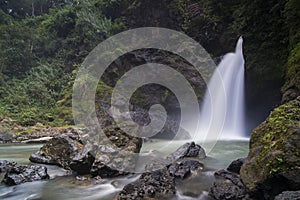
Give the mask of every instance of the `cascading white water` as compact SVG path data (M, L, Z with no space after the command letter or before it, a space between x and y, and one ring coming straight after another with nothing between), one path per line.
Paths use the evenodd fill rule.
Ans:
M237 43L235 52L226 54L221 61L214 73L208 85L209 90L205 93L204 101L202 105L199 128L200 132L197 137L196 140L219 139L217 138L210 138L210 135L216 135L213 131L221 131L220 139L237 139L244 138L245 127L244 120L244 59L242 49L243 40L241 36ZM217 117L221 112L225 112L225 120ZM218 129L217 126L222 127ZM220 95L225 93L225 95Z

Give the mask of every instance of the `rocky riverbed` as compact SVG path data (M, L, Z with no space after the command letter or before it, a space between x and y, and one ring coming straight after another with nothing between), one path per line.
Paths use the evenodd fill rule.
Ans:
M1 181L8 186L29 182L47 180L52 176L47 173L47 166L39 166L41 164L56 165L65 170L64 177L70 180L71 175L73 181L85 185L103 185L111 187L112 182L105 184L113 179L120 180L128 179L130 181L124 181L107 194L106 199L187 199L214 199L221 200L226 199L230 200L263 199L299 199L300 182L298 177L300 166L299 152L300 136L299 116L300 106L300 96L298 98L276 108L264 122L254 130L251 136L248 155L248 142L245 142L241 153L233 154L236 150L236 145L241 143L237 141L227 141L231 145L226 147L226 142L221 142L221 147L215 146L217 153L213 151L205 154L205 144L201 146L191 141L184 143L182 139L179 146L170 148L164 152L166 156L146 166L146 172L138 174L124 172L122 163L133 163L137 160L131 160L126 157L116 159L110 156L117 153L110 144L97 147L97 153L90 151L95 149L88 147L81 140L80 134L86 130L82 129L68 128L54 133L41 148L30 156L30 160L40 164L34 165L25 165L1 160ZM113 124L104 129L105 134L112 144L123 150L134 153L145 152L152 154L158 146L167 146L167 142L149 141L145 143L140 139L128 135ZM2 141L9 142L28 141L17 138L25 138L21 135L12 140L4 139L8 135L2 134ZM35 140L42 134L33 134ZM222 164L217 164L222 160Z
M205 199L209 199L208 194L209 189L212 185L214 180L213 172L218 169L227 166L234 157L246 156L247 152L247 141L234 141L220 142L215 146L214 150L208 153L205 158L202 149L197 144L181 142L179 141L165 149L166 159L170 154L173 159L179 159L171 165L166 166L157 172L145 172L145 174L129 174L116 177L106 178L102 178L98 176L86 175L81 175L66 169L53 165L49 165L33 164L35 165L47 167L50 178L44 181L30 182L16 186L12 186L8 187L0 184L0 192L5 196L0 196L0 198L7 199L18 199L27 197L31 195L47 198L50 194L54 197L60 199L111 199L126 195L135 195L134 193L128 194L128 188L132 188L132 191L142 190L139 183L143 182L145 186L146 191L153 189L155 183L164 185L166 190L159 190L154 194L145 193L145 195L154 195L157 199L168 190L171 191L166 193L169 198L174 199ZM0 155L0 159L16 160L23 165L32 165L28 159L29 155L37 151L41 147L38 145L26 144L18 145L2 145L0 151L4 153ZM149 152L149 149L160 149L157 147L167 146L168 141L158 140L144 143L141 152ZM228 155L225 157L220 155L222 152ZM28 187L34 186L35 189L29 190ZM17 158L23 154L22 159ZM176 151L179 146L181 150ZM14 154L21 152L18 156ZM189 152L184 150L190 149ZM87 191L93 191L92 193Z

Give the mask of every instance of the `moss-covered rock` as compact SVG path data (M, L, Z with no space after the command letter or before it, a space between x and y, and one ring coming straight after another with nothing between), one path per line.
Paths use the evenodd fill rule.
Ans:
M300 169L300 155L299 151L300 147L300 96L297 99L286 104L282 105L274 110L267 119L252 132L250 143L250 149L249 154L244 163L241 169L241 177L246 186L256 195L263 195L265 199L273 198L276 195L283 191L300 189L300 181L299 177Z
M84 146L78 141L74 138L72 138L67 135L60 135L62 136L55 137L49 141L49 142L42 146L40 150L37 152L31 155L29 159L33 162L38 163L57 165L63 167L70 170L69 166L73 159L78 154L82 153Z

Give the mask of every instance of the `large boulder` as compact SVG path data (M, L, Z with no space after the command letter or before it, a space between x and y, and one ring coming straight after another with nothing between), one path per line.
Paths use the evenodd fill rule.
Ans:
M103 129L103 130L111 144L99 145L95 139L94 143L83 144L78 134L68 133L55 137L43 146L41 148L38 152L31 155L30 157L30 161L38 163L58 165L66 169L70 169L80 174L92 174L93 176L108 177L118 176L124 174L124 169L120 167L125 163L130 164L131 160L127 155L129 154L122 155L122 151L135 153L139 153L142 145L142 140L129 135L116 126L112 125ZM110 155L117 153L118 151L120 155L116 158Z
M78 141L73 138L72 138L67 135L62 135L53 138L47 143L41 147L39 151L35 153L30 156L29 160L36 163L51 164L60 166L64 168L69 169L70 164L75 157L78 157L78 154L81 154L85 146Z
M200 145L196 144L194 143L196 142L190 142L192 143L187 143L182 146L179 148L174 152L167 157L167 159L171 161L178 160L178 159L191 157L195 158L202 159L206 158L206 155L204 150Z
M49 175L47 173L47 168L42 166L26 165L20 165L14 162L2 161L0 161L0 182L2 182L8 185L17 185L22 183L29 182L37 181L45 179L49 179Z
M290 190L300 190L300 156L299 152L300 146L300 96L296 99L275 109L266 120L253 131L250 140L250 149L249 154L241 168L241 177L246 186L253 194L257 199L274 199L272 198L283 191Z

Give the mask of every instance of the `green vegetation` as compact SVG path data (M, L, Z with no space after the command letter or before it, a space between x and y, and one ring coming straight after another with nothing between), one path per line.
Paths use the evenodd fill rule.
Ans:
M111 19L102 14L102 8L97 5L103 1L47 1L29 0L27 1L1 1L0 6L0 45L1 49L0 54L0 116L4 116L9 117L15 120L17 124L27 126L36 124L38 122L55 126L66 124L72 124L71 108L72 86L76 75L76 71L86 56L97 44L111 35L121 30L125 27L120 21Z
M40 122L46 125L60 126L72 123L71 107L72 87L78 69L83 60L94 47L102 41L114 34L126 29L143 26L159 26L171 28L183 31L198 41L215 57L220 56L227 52L232 51L238 36L243 35L247 70L248 92L253 93L262 92L266 95L271 95L279 90L286 79L282 92L287 93L292 89L294 94L299 95L300 87L299 63L300 57L299 4L297 0L262 1L256 0L237 1L199 0L164 0L160 1L136 0L14 0L7 1L0 0L0 116L10 117L18 124L26 126ZM116 82L110 77L104 77L105 82L100 83L97 96L103 97L102 92L111 93L111 83ZM161 98L164 102L169 95L167 90ZM291 95L285 95L287 100L293 99Z
M286 5L285 12L287 20L287 22L289 25L289 46L290 52L287 64L287 68L286 81L284 87L283 86L282 91L284 94L283 101L287 101L291 98L293 98L299 95L300 95L300 24L299 20L300 16L300 3L296 0L290 0ZM290 90L292 90L292 94L290 94Z
M250 143L250 148L252 149L261 148L259 155L255 154L257 152L249 153L253 156L257 156L257 161L253 167L256 168L257 172L261 176L272 176L280 173L285 171L294 169L299 161L299 158L293 156L297 150L298 146L297 141L299 137L296 130L300 128L299 118L300 114L300 110L299 101L294 100L275 109L270 115L265 122L258 127L253 131Z

